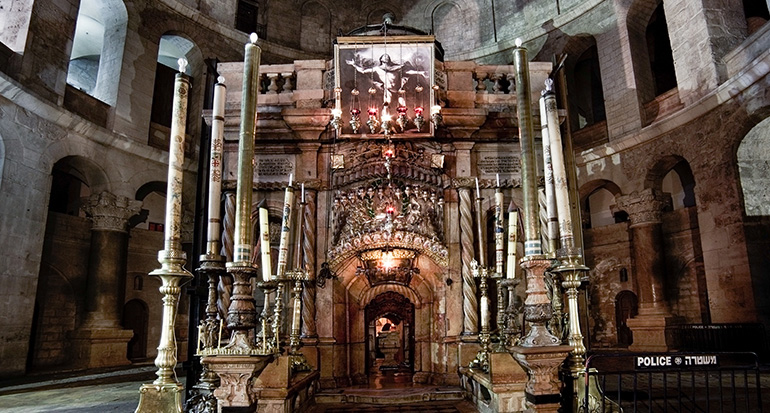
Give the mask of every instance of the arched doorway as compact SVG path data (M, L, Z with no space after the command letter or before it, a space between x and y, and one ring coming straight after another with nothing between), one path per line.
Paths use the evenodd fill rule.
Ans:
M127 358L132 361L142 360L147 358L147 341L149 313L147 306L142 300L134 299L129 301L124 305L123 312L123 317L122 324L124 328L132 330L134 334L128 344L127 353Z
M637 315L638 311L638 300L636 294L627 290L623 290L616 297L615 303L618 346L621 347L629 347L633 342L633 335L631 330L627 325L627 320Z
M387 291L374 298L365 308L365 322L367 334L365 351L366 357L366 372L369 376L383 372L414 373L414 352L415 344L414 323L415 318L414 305L408 298L394 291Z

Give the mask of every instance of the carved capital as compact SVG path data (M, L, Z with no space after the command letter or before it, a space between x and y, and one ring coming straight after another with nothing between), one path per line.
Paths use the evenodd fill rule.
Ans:
M628 213L632 226L647 224L662 223L662 212L664 208L671 205L671 199L670 195L662 193L661 191L653 189L646 189L641 191L635 191L630 194L621 196L616 199L616 205L611 209L616 210L622 210Z
M129 218L139 212L143 202L136 200L132 200L126 197L120 196L104 191L98 194L93 194L89 197L85 197L81 200L83 204L82 208L91 219L93 224L92 230L114 231L127 232L126 226Z

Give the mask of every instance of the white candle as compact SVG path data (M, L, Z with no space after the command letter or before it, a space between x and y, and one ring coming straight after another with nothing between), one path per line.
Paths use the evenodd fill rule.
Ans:
M480 198L480 190L479 181L478 177L475 178L476 190L476 197L479 198Z
M223 326L223 321L221 318L220 321L219 331L218 338L218 346L216 347L220 348L221 346L221 342Z
M292 185L293 174L290 173L289 176L288 182L288 186L291 187Z
M500 176L498 172L496 175L496 185L499 189L500 185Z
M270 243L268 212L267 208L259 208L260 235L261 245L261 257L263 281L269 281L272 274L271 264Z
M305 201L305 186L304 181L301 185L301 201L304 205Z
M210 165L208 211L208 230L207 239L208 243L206 253L209 255L219 255L220 229L220 203L221 189L222 159L224 120L226 88L224 84L224 77L219 76L218 82L214 87L214 91L212 117L212 133L210 149Z
M552 81L546 81L545 108L548 119L548 131L549 135L555 187L555 198L559 223L559 231L562 243L562 247L572 247L573 241L572 223L567 184L567 178L564 160L562 142L556 101Z
M288 247L291 230L291 219L294 196L293 188L291 186L287 186L285 193L281 231L279 245L279 251L276 275L281 276L284 272L286 270L288 258ZM292 175L290 175L290 184L291 180Z
M489 324L489 311L488 296L482 296L480 301L481 313L481 327L482 331L488 330Z
M507 278L511 279L515 278L515 271L517 263L517 242L518 220L518 210L509 211L508 245L508 259Z
M197 349L196 353L200 355L202 336L203 338L203 325L199 325L198 328L198 332Z

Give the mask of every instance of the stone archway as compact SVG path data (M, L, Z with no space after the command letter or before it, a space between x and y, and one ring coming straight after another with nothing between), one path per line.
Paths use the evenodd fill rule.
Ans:
M375 369L413 373L414 369L415 334L415 305L407 297L394 291L387 291L377 296L366 305L364 321L367 333L365 353L366 375L377 373ZM377 321L382 318L386 318L392 322L393 326L377 327Z

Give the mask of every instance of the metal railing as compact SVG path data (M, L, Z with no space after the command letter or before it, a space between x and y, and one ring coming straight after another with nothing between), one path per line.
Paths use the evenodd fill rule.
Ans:
M716 353L633 353L593 355L586 360L583 388L584 397L579 412L763 412L761 378L757 355L753 353Z

